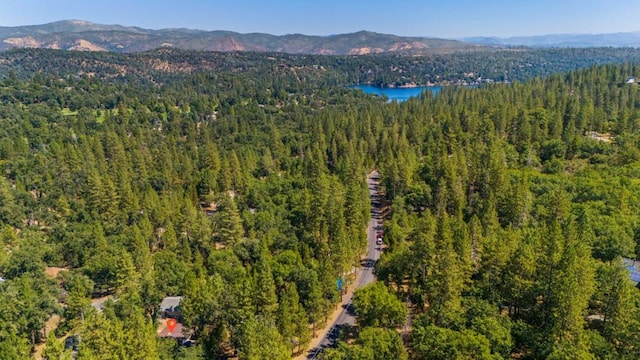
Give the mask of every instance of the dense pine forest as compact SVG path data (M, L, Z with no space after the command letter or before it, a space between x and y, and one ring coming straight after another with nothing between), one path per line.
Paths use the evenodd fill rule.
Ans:
M276 54L216 54L163 51L153 55L82 54L40 50L22 50L3 54L0 100L0 359L30 359L37 350L44 359L287 359L304 349L341 298L335 282L360 264L371 208L365 176L377 168L388 207L384 228L386 248L375 269L379 281L354 293L357 327L341 333L338 345L322 355L327 359L631 359L640 358L640 297L621 258L635 258L640 250L640 89L627 79L640 75L640 64L604 65L552 75L541 66L518 82L469 88L453 87L401 103L390 103L344 87L364 80L385 85L396 81L387 64L410 62L406 59L363 57L311 57ZM183 296L181 321L193 334L194 346L178 346L175 340L157 337L161 300L168 296ZM361 71L369 62L384 70L363 80ZM342 60L358 65L358 73L345 71ZM581 49L575 59L590 51L605 56L605 49ZM79 340L74 349L63 346L70 335ZM563 70L589 65L595 57ZM471 73L471 65L459 65L460 72Z
M300 88L300 82L322 88L367 83L382 87L479 84L521 81L596 65L634 63L640 62L640 48L591 48L535 49L521 48L499 49L484 48L478 51L418 56L407 56L388 54L349 56L334 56L241 52L205 52L163 48L141 53L122 54L105 52L80 52L43 49L16 49L0 53L0 79L12 74L19 79L30 79L34 73L48 73L62 78L84 76L93 77L113 82L150 86L184 81L184 75L206 72L213 72L246 77L258 82L275 81L277 87L285 86ZM291 81L283 81L283 75Z

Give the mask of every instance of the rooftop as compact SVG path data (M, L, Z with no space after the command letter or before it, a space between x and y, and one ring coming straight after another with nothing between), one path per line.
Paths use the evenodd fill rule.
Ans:
M171 297L165 297L162 301L160 305L160 309L161 311L165 311L169 310L170 311L174 310L179 307L179 305L183 298L182 296L175 296Z
M187 328L181 323L177 322L175 327L172 332L168 330L170 329L166 326L166 322L160 325L160 328L158 332L158 336L162 338L177 338L175 339L188 338L189 336L189 332Z

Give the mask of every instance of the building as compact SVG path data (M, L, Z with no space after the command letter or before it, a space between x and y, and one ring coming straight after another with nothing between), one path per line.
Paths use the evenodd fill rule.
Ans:
M192 339L193 331L182 324L182 313L180 308L180 304L183 299L183 296L174 296L172 297L165 297L160 304L160 318L157 333L158 337L163 338L170 338L175 340L182 346L190 346L194 344L194 340ZM168 325L168 319L175 319L175 325L171 331Z
M174 318L181 321L182 315L180 308L180 303L184 297L180 296L175 296L173 297L165 297L162 301L160 305L160 316L164 318Z
M161 323L157 333L159 338L171 338L177 341L180 345L187 346L193 344L193 340L191 339L192 331L186 327L181 323L177 322L173 331L170 331L165 321L161 322Z

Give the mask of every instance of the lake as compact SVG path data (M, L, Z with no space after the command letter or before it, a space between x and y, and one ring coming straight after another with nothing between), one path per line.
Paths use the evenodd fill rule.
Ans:
M363 91L368 94L372 94L380 96L384 95L391 101L395 100L399 102L405 101L412 97L417 97L422 94L422 92L426 90L431 91L435 94L441 89L437 86L422 87L404 88L381 88L369 85L363 84L351 86L352 88L364 90Z

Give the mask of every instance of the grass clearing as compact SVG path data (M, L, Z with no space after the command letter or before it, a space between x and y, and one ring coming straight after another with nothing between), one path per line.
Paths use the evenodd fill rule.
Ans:
M108 110L96 110L96 122L100 124L101 124L105 121L106 115L105 117L106 111L110 111Z
M68 108L63 108L61 111L61 115L64 116L74 116L78 115L78 111L72 111Z

